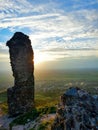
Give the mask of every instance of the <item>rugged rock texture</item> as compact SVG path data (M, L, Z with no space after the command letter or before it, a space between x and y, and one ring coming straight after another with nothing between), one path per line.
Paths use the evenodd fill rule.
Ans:
M98 96L92 96L88 93L85 91L78 88L71 88L67 90L61 98L61 102L60 106L59 106L57 111L56 116L54 123L52 127L52 130L98 130Z
M33 58L34 56L33 51L31 45L31 41L30 41L28 36L20 32L16 32L14 35L6 44L9 48L10 58L13 74L14 78L15 78L14 83L14 87L8 89L7 93L8 95L8 107L9 113L11 116L15 116L19 114L24 113L31 110L34 105L34 74L33 76L34 68Z

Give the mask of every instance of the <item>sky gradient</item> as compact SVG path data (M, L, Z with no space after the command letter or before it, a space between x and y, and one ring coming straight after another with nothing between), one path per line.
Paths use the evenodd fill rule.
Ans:
M16 31L21 31L29 36L32 42L32 46L34 50L35 56L35 66L39 68L40 67L44 68L43 67L52 69L81 68L98 68L98 0L0 0L0 68L1 70L5 70L9 69L9 58L8 49L6 46L6 41L10 39Z

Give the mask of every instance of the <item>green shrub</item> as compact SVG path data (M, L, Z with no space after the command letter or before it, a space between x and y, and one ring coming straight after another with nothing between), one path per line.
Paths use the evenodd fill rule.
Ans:
M37 109L33 109L32 111L25 114L21 115L14 120L9 124L10 128L10 130L11 130L13 126L18 125L23 125L27 123L29 119L29 121L36 119L39 115L39 111L38 113Z

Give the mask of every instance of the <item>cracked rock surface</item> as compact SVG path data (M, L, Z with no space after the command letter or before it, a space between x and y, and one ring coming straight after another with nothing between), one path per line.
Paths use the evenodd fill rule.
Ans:
M14 85L13 87L8 89L7 91L8 99L8 111L10 116L14 116L30 111L34 106L34 74L33 76L34 70L34 65L33 61L34 55L33 50L31 44L31 42L28 36L20 32L16 32L12 38L8 41L7 42L6 44L9 48L10 57L10 61L13 73L14 79Z
M59 106L57 111L55 120L52 127L52 130L98 130L98 96L93 96L88 93L85 91L81 89L72 87L73 88L68 89L61 97L61 102Z

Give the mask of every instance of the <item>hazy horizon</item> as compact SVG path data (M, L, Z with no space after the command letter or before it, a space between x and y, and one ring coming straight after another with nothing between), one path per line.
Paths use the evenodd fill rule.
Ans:
M95 65L94 59L92 59L88 62L89 61L84 60L84 62L79 59L74 59L76 60L70 59L68 60L67 58L66 60L62 61L64 60L60 61L53 61L43 62L36 65L33 66L35 66L35 70L77 70L81 69L79 70L84 69L89 69L87 70L92 69L96 69L97 71L98 67L98 63L96 64ZM11 72L12 71L11 67L10 62L5 61L7 62L1 62L0 60L0 71L3 71L1 72L6 71L10 71Z

